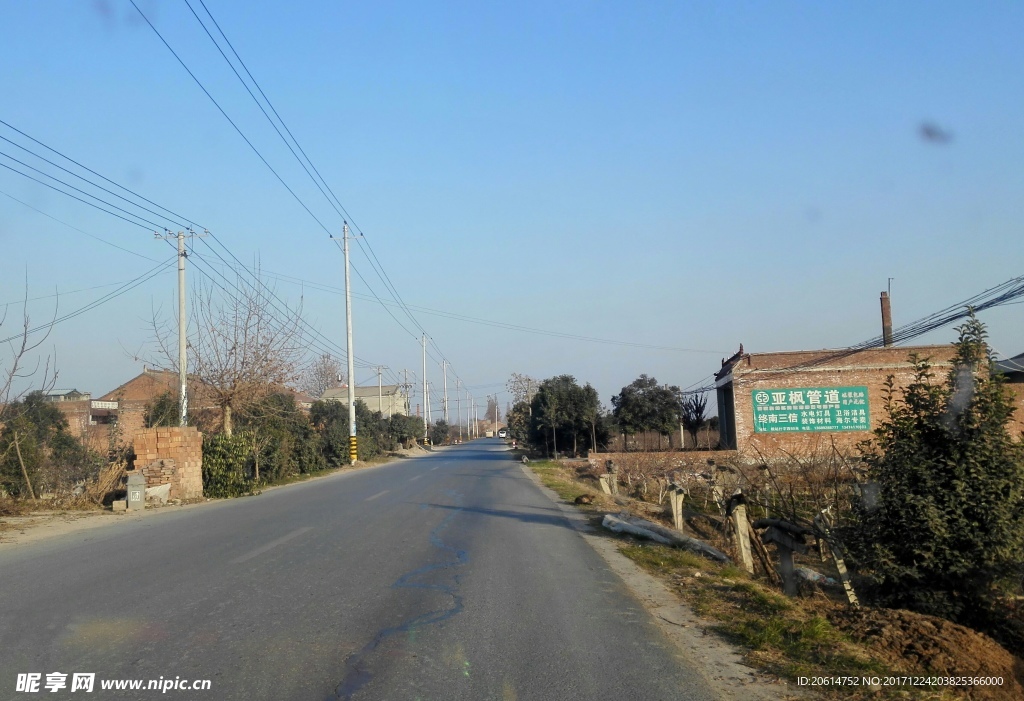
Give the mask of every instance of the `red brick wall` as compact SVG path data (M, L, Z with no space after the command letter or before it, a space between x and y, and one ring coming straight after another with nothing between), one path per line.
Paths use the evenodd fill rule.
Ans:
M194 427L160 428L142 429L135 432L132 437L135 456L134 469L141 470L159 459L174 460L174 472L171 479L171 498L190 499L202 496L202 434ZM165 477L159 470L149 471L154 479L161 479ZM147 475L147 486L153 486L167 482L148 483L151 475Z
M1017 440L1021 440L1024 432L1024 383L1015 383L1006 385L1010 390L1016 409L1009 426L1009 429L1012 437Z
M917 351L922 357L930 357L936 382L943 381L955 352L953 345L910 348L888 348L863 351L851 356L831 359L818 365L788 371L792 366L826 356L828 352L808 352L753 355L742 357L732 370L737 446L742 456L749 460L780 457L785 453L804 455L831 451L833 445L845 452L855 452L858 443L871 437L871 432L884 417L884 386L888 376L893 374L897 391L908 384L913 379L913 369L908 359L910 352ZM869 427L862 431L755 433L753 421L752 391L759 389L813 387L842 387L866 385L868 393Z

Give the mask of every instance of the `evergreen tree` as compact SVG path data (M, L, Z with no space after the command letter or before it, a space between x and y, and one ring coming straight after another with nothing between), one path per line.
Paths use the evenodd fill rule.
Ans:
M992 373L984 326L973 315L960 327L954 366L943 383L935 383L928 360L911 355L916 377L897 399L891 376L886 387L885 419L875 431L874 441L866 446L869 476L879 486L878 504L860 507L858 524L851 530L849 544L862 569L875 580L878 603L941 616L997 634L1000 618L996 613L1002 588L1019 579L1024 561L1024 445L1012 440L1006 426L1014 410L1000 375Z

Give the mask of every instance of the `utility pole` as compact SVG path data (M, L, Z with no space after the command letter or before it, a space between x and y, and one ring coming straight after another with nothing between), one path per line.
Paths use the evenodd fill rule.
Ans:
M457 418L459 437L460 443L462 439L461 411L461 397L459 393L459 386L461 381L457 377L456 384L457 413Z
M408 369L403 369L403 389L405 392L406 399L405 404L405 414L408 416L411 410L410 403L411 386L408 381Z
M357 444L357 437L356 416L354 403L355 399L354 386L354 361L350 283L349 262L349 231L347 222L343 222L343 241L345 296L347 348L348 392L347 393L349 414L349 455L351 464L355 465L358 457Z
M499 410L497 398L498 394L496 393L494 396L495 407L494 412L494 433L496 437L498 428L498 420Z
M422 353L422 381L424 408L424 446L426 446L428 441L428 434L427 415L428 411L427 394L426 356L426 337L424 333L421 337Z
M383 366L377 366L378 382L378 411L383 414L382 401L382 384L381 375Z
M186 236L190 238L196 236L193 229L186 231L179 231L175 234L167 233L163 235L154 232L154 238L163 240L176 239L177 245L178 295L178 353L179 399L178 403L179 413L179 426L188 426L187 360L187 346L186 289L185 262L187 255L184 244ZM204 236L209 232L204 231Z
M448 410L447 380L446 368L447 364L446 358L442 360L443 380L443 403L442 407L443 419L447 425L449 421Z

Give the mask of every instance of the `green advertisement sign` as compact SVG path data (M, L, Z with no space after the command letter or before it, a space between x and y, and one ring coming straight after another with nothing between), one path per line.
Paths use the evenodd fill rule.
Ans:
M753 416L755 432L854 431L869 431L869 411L867 386L849 387L829 387L762 389L752 391Z

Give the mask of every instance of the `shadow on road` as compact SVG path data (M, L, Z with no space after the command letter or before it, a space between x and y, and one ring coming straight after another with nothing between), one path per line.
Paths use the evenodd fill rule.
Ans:
M526 523L536 523L564 527L574 531L573 526L564 515L557 515L535 514L510 510L473 507L459 507L441 504L426 503L422 505L444 509L455 510L470 513L476 513L489 516L514 519Z

